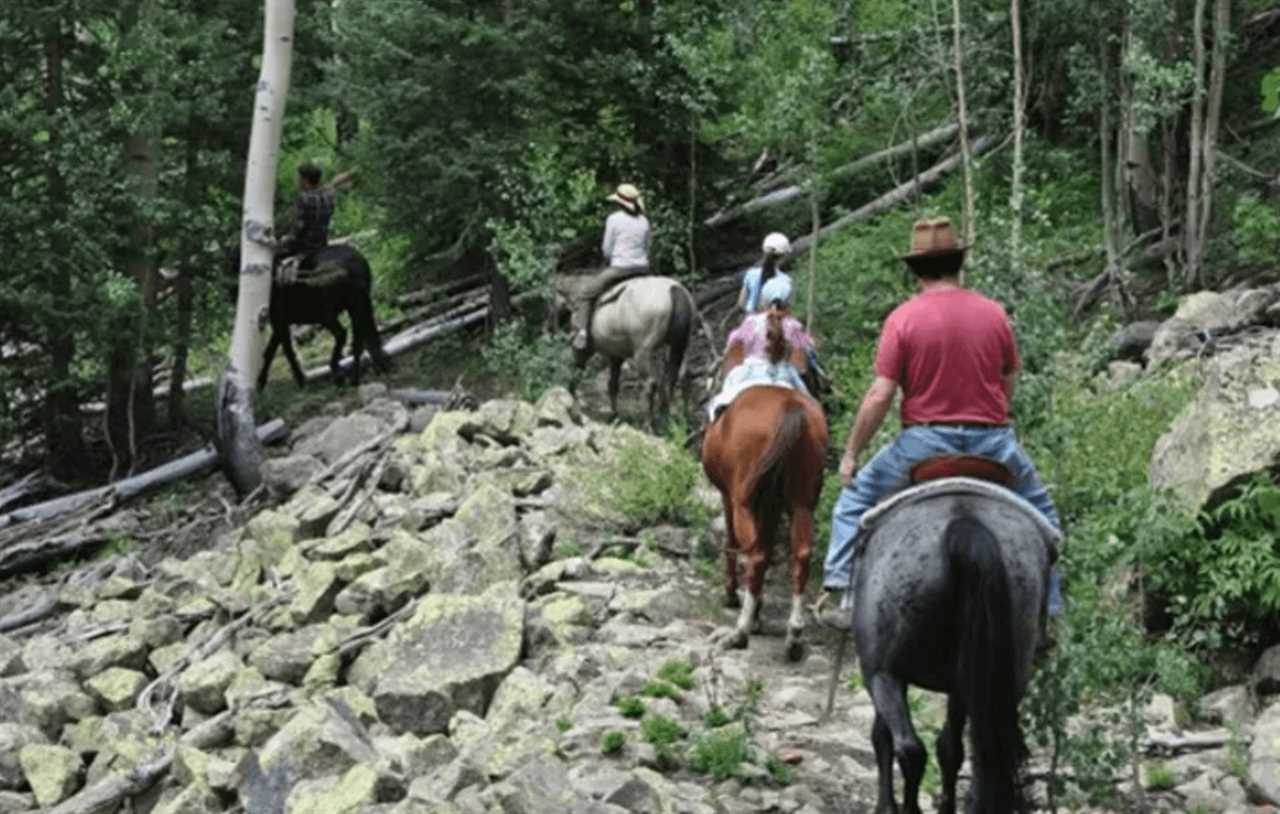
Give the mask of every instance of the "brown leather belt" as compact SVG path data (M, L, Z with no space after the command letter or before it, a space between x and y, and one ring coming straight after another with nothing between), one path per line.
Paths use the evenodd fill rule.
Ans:
M965 422L957 421L931 421L929 422L919 422L903 423L903 428L920 426L933 427L953 427L987 429L1006 428L1010 425L1006 423Z

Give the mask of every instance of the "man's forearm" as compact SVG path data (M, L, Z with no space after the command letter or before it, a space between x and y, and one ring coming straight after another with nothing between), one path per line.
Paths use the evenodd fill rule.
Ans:
M852 454L855 458L859 457L881 426L892 404L892 398L886 399L876 397L872 394L868 394L861 405L855 419L846 448L847 452Z

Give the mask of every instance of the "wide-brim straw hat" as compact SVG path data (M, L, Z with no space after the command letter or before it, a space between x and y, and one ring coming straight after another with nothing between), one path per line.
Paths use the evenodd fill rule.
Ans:
M913 224L910 248L909 252L898 258L907 262L949 257L966 252L971 247L958 243L953 225L948 217L918 220Z
M629 209L644 210L644 204L643 199L637 187L631 184L624 183L619 185L616 189L614 193L607 197L607 200L617 203Z

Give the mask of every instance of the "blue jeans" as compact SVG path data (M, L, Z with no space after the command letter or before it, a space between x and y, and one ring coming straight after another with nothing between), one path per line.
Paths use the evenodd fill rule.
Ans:
M859 469L853 482L842 489L833 511L831 537L824 567L824 587L836 590L847 590L862 515L882 500L910 485L910 470L915 464L937 455L964 454L987 457L1002 463L1014 476L1012 489L1035 507L1055 529L1061 529L1059 518L1050 498L1031 461L1018 442L1011 427L928 426L918 425L903 429L892 443L882 449L863 467ZM1059 615L1062 605L1059 575L1055 566L1051 573L1049 604L1050 615Z

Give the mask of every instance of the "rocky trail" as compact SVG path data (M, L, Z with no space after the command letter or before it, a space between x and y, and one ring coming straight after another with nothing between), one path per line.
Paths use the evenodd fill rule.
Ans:
M188 558L117 556L63 575L10 585L0 600L0 620L43 605L53 612L0 634L0 811L304 814L675 812L694 814L864 812L873 809L875 772L869 737L873 711L851 661L844 668L831 719L822 720L835 642L831 633L811 627L809 653L800 664L787 664L781 651L787 591L779 581L766 594L764 629L747 651L720 652L708 644L709 633L735 618L719 605L719 538L669 524L640 528L612 503L604 476L638 459L662 465L671 447L634 429L591 422L564 390L551 390L536 404L498 399L471 411L408 410L369 389L367 406L354 414L310 421L266 468L270 494L243 524L190 541ZM1280 771L1268 745L1280 734L1280 704L1257 720L1252 764L1239 780L1243 735L1184 736L1168 698L1148 709L1153 750L1191 752L1166 759L1179 783L1147 796L1155 811L1241 811ZM1253 716L1245 687L1215 695L1206 714L1248 728ZM914 703L917 725L930 743L941 718L936 699L921 695ZM698 480L697 498L714 512L719 498Z

